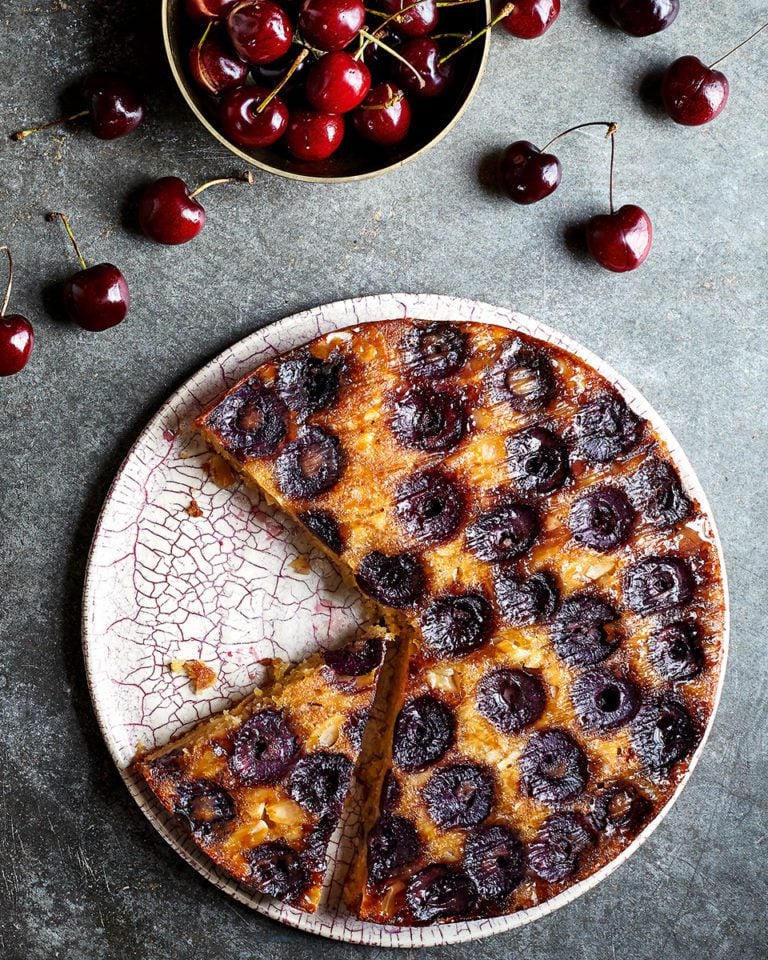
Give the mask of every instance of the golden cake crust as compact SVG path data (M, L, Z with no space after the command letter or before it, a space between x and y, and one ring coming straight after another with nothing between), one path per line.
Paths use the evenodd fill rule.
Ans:
M503 914L541 903L611 862L673 796L710 718L719 681L725 612L718 553L707 516L686 492L664 442L651 425L631 412L617 390L583 360L548 344L494 325L395 320L337 331L259 367L203 413L197 424L209 442L344 561L365 593L397 614L413 633L406 683L394 691L389 709L395 738L391 771L380 770L371 790L384 786L377 824L370 823L368 882L350 894L362 918L406 925ZM420 759L408 755L409 711L415 711L423 736L446 741ZM494 848L508 875L494 874ZM386 859L392 846L410 853ZM425 698L430 715L418 717Z

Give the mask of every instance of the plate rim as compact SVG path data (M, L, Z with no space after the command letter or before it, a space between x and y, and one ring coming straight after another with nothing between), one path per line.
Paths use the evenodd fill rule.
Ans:
M188 864L225 894L262 915L296 929L341 942L392 948L431 947L470 942L525 926L578 899L617 870L645 843L671 811L696 767L709 738L719 708L727 670L730 641L730 597L724 552L712 506L680 442L644 394L606 361L572 337L527 314L471 298L437 294L391 293L341 299L297 312L260 327L236 341L209 360L170 393L140 431L115 473L98 515L86 562L82 599L81 625L83 658L89 695L99 729L119 774L136 803L158 833ZM242 892L240 886L220 872L190 843L180 841L168 826L174 818L154 803L129 766L121 766L119 750L101 706L91 654L95 641L91 631L91 616L96 592L93 562L115 492L135 454L162 421L166 411L197 383L252 344L264 343L264 337L330 313L355 317L355 323L340 323L335 329L367 323L356 318L356 309L375 304L390 312L378 319L395 319L398 315L429 319L429 311L458 308L471 313L473 322L494 323L473 314L491 311L506 319L509 326L567 349L591 365L618 388L630 405L642 403L649 418L668 446L669 452L697 499L709 523L720 566L723 594L723 623L719 677L711 711L702 737L678 786L656 816L620 854L592 874L542 904L501 917L411 928L403 928L370 923L357 932L347 928L337 918L323 925L318 914L305 914L265 897L255 902Z

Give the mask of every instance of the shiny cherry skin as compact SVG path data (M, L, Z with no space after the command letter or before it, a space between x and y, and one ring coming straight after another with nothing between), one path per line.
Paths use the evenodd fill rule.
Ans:
M292 44L294 31L292 23L284 9L272 0L242 0L229 10L226 21L228 33L236 54L242 60L249 64L269 63L278 59L288 52Z
M225 90L242 85L246 81L248 74L248 66L233 53L224 32L216 30L209 33L202 43L196 43L191 49L189 55L189 67L191 75L200 88L214 95L219 95Z
M316 161L327 159L339 148L344 137L345 123L341 115L305 110L298 110L291 114L285 134L284 141L287 148L294 157L301 160Z
M729 83L727 77L721 72L707 66L699 59L693 56L684 56L674 61L667 69L662 80L662 98L666 112L676 123L688 126L697 126L711 122L720 114L726 105L729 95Z
M238 0L186 0L185 5L186 12L190 18L199 21L204 21L214 19L222 19Z
M298 22L302 37L311 45L320 50L329 51L342 50L355 38L365 22L366 11L362 0L304 0L299 11Z
M626 33L638 37L642 37L654 34L667 28L673 23L679 13L680 5L680 0L610 0L608 11L613 22Z
M34 330L29 321L21 315L10 314L0 318L0 376L4 377L14 375L22 370L27 363L32 352L34 341Z
M641 207L629 204L621 207L613 213L594 216L588 221L586 232L587 245L590 253L601 266L613 272L626 272L634 270L646 260L652 245L653 233L651 220Z
M439 17L437 4L436 0L422 0L418 5L413 7L391 22L392 26L396 33L404 37L416 37L425 36L432 32L437 25ZM380 6L381 10L391 15L402 9L411 5L412 0L382 0Z
M130 294L124 275L113 265L104 263L81 270L66 281L63 286L63 302L66 313L71 321L88 331L99 332L115 326L124 320L130 307Z
M312 108L318 111L337 114L345 113L358 107L368 94L371 84L371 74L366 65L346 51L333 51L327 53L310 67L307 75L305 92L307 101Z
M410 104L404 91L389 82L377 84L373 87L361 106L352 115L353 127L359 135L370 142L384 146L392 146L401 142L409 132L412 116Z
M137 128L144 118L145 109L143 100L133 84L118 74L104 71L94 74L85 83L83 89L89 114L89 123L92 131L98 139L111 140L125 136Z
M139 223L145 235L156 242L166 245L179 245L189 241L199 234L206 222L205 210L196 198L190 196L190 190L183 180L177 177L164 177L147 186L142 193L138 207Z
M288 54L268 64L252 65L251 74L256 83L265 86L271 89L279 83L294 64L298 54L298 48L294 47ZM285 86L281 91L281 96L283 96L301 81L310 61L306 59L300 62Z
M256 85L247 85L224 93L219 104L219 115L222 131L226 137L241 147L250 148L262 148L272 145L285 133L289 118L289 111L284 101L278 96L273 97L262 112L257 112L260 105L272 91L268 88Z
M539 201L550 195L560 184L562 173L560 161L555 155L541 152L538 147L528 141L523 140L514 142L507 147L502 156L500 166L501 181L505 190L511 199L520 204L531 204Z
M410 39L404 43L399 52L417 71L423 82L422 85L412 71L398 60L395 66L396 78L405 91L413 96L424 97L434 97L443 94L450 86L454 78L454 61L440 62L442 54L438 43L430 37Z
M561 5L561 0L516 0L514 11L501 21L501 26L518 39L535 39L547 32L559 16Z

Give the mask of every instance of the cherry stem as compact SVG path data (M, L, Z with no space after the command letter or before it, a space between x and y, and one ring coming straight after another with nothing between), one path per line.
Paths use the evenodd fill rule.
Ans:
M195 198L209 188L217 185L232 184L245 182L251 185L255 182L253 175L249 170L239 175L234 177L214 179L203 184L190 193L190 200Z
M609 193L609 205L611 216L614 212L614 179L615 157L615 141L616 125L614 125L606 136L610 136L611 145L610 168Z
M89 114L89 110L84 110L70 116L58 119L41 125L17 132L11 135L11 139L15 141L22 141L32 134L54 127L83 118Z
M309 54L309 49L302 49L282 79L259 105L255 112L257 115L262 113L268 105L278 94L285 86L290 79L299 68L301 64Z
M8 264L9 272L5 295L0 313L0 320L4 317L9 305L12 291L14 272L14 266L10 248L6 245L0 246L0 251L5 252L8 260Z
M367 7L367 12L377 16L386 18L379 24L373 32L373 38L378 39L382 36L386 28L392 21L396 20L409 11L421 5L425 0L415 0L393 13L385 13ZM476 3L480 0L443 0L443 2L435 4L439 7L449 7L463 4L471 2ZM371 41L370 35L364 34L370 38L363 42L355 55L355 59L359 59ZM363 30L359 33L365 33Z
M494 18L479 32L466 40L453 50L438 60L439 64L443 64L488 32L497 24L511 14L515 8L515 3L510 2L506 4Z
M57 212L53 212L48 215L49 222L53 222L59 217L63 223L68 236L73 246L80 263L82 269L87 270L87 264L81 252L78 244L71 228L68 217L63 213Z
M544 154L555 142L569 134L580 129L596 126L605 126L607 129L606 138L612 136L618 129L618 123L614 122L600 121L593 121L579 124L565 130L554 137L539 151Z
M198 51L202 49L202 47L209 35L214 24L214 20L210 20L206 26L204 31L199 40L197 46Z
M380 37L368 32L362 28L358 31L368 42L360 48L355 55L355 59L359 59L368 43L372 42L406 66L412 72L419 82L422 87L425 85L425 80L411 63L394 49L382 41ZM377 31L381 29L380 26Z
M378 110L387 109L402 101L404 96L402 92L399 92L384 103L380 104L361 104L360 109L365 110Z
M437 2L436 5L439 8L449 7L463 5L469 3L476 3L480 0L441 0L441 2Z
M761 26L761 27L732 49L708 66L712 69L752 40L759 34L768 27L768 22L767 22Z

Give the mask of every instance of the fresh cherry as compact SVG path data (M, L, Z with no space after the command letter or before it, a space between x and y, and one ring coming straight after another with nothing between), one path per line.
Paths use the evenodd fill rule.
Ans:
M710 122L720 114L728 101L729 93L729 82L724 74L707 66L695 56L683 56L674 61L666 70L662 83L662 97L665 109L670 118L679 124L689 126L703 125Z
M285 144L290 153L297 159L315 161L327 159L339 148L344 137L345 125L343 116L335 114L305 110L297 110L290 116L284 139Z
M672 24L678 15L680 7L680 0L610 0L608 11L613 22L626 33L638 37L648 36L664 30Z
M636 205L628 204L608 214L597 215L592 217L587 224L586 237L589 252L600 265L614 272L626 272L636 269L646 260L652 245L653 233L651 220L642 208Z
M306 42L318 49L326 51L342 50L356 37L365 22L366 11L362 0L304 0L299 12L298 23L302 36Z
M65 311L71 321L88 331L104 331L123 321L130 307L130 293L124 276L115 266L105 263L88 267L81 253L72 231L67 217L61 213L53 213L47 218L52 221L58 217L62 220L82 268L63 284L63 300Z
M550 195L561 184L562 168L559 159L553 154L544 152L528 141L520 140L508 145L502 157L500 167L501 180L505 190L511 199L520 204L529 204L537 202Z
M561 7L561 0L517 0L511 13L501 21L501 25L512 35L520 39L533 39L542 36L553 24L559 15Z
M189 55L189 67L191 75L200 88L214 95L220 94L224 91L241 85L247 80L249 66L233 54L225 33L220 29L211 30L209 25L200 39L191 49Z
M0 313L0 376L11 376L22 370L28 361L34 345L34 329L25 317L15 314L6 314L12 293L14 265L10 249L5 245L0 247L0 251L5 252L8 260L9 272L5 295Z
M75 114L15 133L12 138L18 141L23 140L32 134L68 122L87 117L92 132L98 139L111 140L127 135L137 128L144 118L145 109L143 101L136 89L130 82L118 74L110 72L99 72L86 80L83 86L83 95L87 108Z
M327 53L313 64L308 71L306 83L306 98L311 107L319 111L329 113L345 113L359 106L368 94L371 84L371 76L367 66L347 51L333 51Z
M424 0L415 4L412 0L383 0L380 5L382 10L391 16L407 9L391 21L392 28L399 34L406 37L418 37L427 35L434 30L438 22L438 9L437 0Z
M193 19L200 21L216 19L220 19L226 16L227 12L233 7L237 0L186 0L185 6L187 14Z
M411 95L422 97L433 97L441 95L451 84L454 78L454 65L443 61L438 42L430 37L419 37L405 41L399 52L405 63L398 59L395 69L396 77L400 85Z
M242 0L228 10L226 23L231 42L239 58L249 64L269 63L278 59L288 52L293 42L294 29L291 21L284 9L272 0Z
M365 139L384 146L392 146L402 141L406 136L410 128L412 112L408 99L401 89L390 83L381 83L374 86L362 104L352 115L352 123L357 133Z
M207 182L193 191L179 177L163 177L145 188L139 201L138 214L141 227L145 235L156 242L166 245L178 245L190 241L200 233L206 222L206 211L196 198L211 186L241 182L254 182L250 172L238 178L222 178Z
M677 123L688 126L698 126L712 121L722 112L729 98L729 83L725 75L714 68L768 28L767 21L739 44L708 66L694 56L684 56L677 59L668 68L662 80L662 98L667 114Z
M255 85L247 85L227 92L221 98L219 109L219 117L222 129L226 137L241 147L250 148L262 148L274 144L285 132L288 125L289 114L288 109L283 100L264 87ZM270 96L270 100L263 106Z

